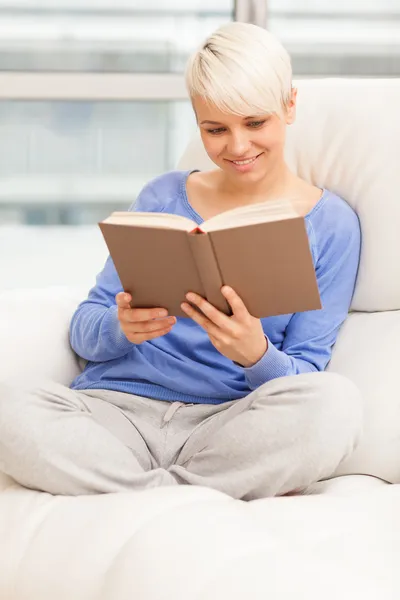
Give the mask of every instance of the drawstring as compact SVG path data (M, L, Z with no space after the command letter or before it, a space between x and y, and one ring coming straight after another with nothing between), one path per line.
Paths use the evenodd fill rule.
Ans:
M186 403L176 401L171 404L165 414L164 414L161 427L164 427L172 418L175 413L181 406L185 404Z
M161 428L165 426L172 418L177 410L182 406L193 406L193 404L191 403L187 403L183 402L175 401L169 407L165 413L162 420Z

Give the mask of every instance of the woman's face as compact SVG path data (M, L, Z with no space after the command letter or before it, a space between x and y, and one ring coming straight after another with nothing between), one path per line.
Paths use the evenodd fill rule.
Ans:
M220 111L217 107L206 102L200 97L193 98L193 104L205 149L211 160L231 178L245 178L253 182L259 181L269 172L281 164L283 160L286 129L286 125L294 121L296 90L294 90L292 100L288 107L284 119L274 115L249 116L244 117Z

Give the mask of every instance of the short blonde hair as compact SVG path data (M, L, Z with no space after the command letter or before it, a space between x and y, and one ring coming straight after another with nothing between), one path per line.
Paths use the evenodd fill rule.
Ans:
M223 112L231 113L243 116L266 114L275 114L282 116L284 108L291 98L292 86L292 70L290 56L275 36L261 27L247 23L233 22L221 27L208 37L199 49L189 58L185 73L186 86L191 99L200 96Z

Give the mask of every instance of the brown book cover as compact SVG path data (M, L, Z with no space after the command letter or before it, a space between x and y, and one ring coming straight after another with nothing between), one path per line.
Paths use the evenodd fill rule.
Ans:
M231 286L243 300L251 315L260 318L276 315L320 309L321 305L317 282L304 219L291 210L274 211L265 203L265 211L246 221L246 209L229 211L198 226L187 218L161 213L114 213L99 225L118 273L123 289L133 295L132 306L143 308L162 307L167 309L170 315L187 317L180 307L188 291L197 292L226 314L230 314L230 309L220 290L223 284ZM237 219L228 219L231 214Z

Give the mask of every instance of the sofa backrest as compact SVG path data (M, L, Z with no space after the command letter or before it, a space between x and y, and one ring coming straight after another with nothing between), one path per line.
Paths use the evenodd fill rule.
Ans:
M297 174L315 185L329 189L344 198L356 211L360 219L363 239L362 254L357 284L352 306L353 310L370 312L400 309L400 238L398 231L400 220L400 152L398 146L400 138L400 119L397 112L400 102L400 79L319 79L294 81L294 85L298 90L297 116L295 123L287 128L286 157L288 164ZM205 152L197 132L179 162L178 169L203 169L216 168Z

